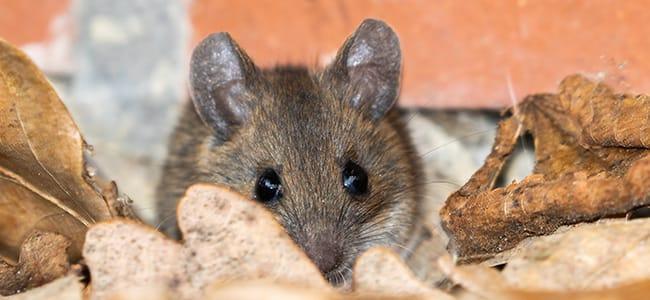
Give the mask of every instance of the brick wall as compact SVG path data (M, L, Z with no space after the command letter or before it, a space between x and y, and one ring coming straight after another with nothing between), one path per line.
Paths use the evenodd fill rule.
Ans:
M487 0L465 1L444 0L438 1L390 1L368 0L346 1L267 0L247 1L205 0L183 1L187 7L192 31L191 46L210 32L229 30L259 64L266 66L286 62L297 62L312 65L321 64L329 59L346 36L366 17L381 18L392 24L401 37L405 59L402 105L438 107L501 107L511 103L510 85L517 96L535 92L552 91L565 74L583 72L609 80L621 88L637 91L649 91L650 51L650 26L646 26L650 1L581 0L569 1L556 0L540 1L493 1ZM0 36L18 44L32 43L51 38L51 22L73 4L65 0L4 0L0 7Z

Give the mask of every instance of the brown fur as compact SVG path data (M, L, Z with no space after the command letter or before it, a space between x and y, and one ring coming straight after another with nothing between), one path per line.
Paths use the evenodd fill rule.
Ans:
M158 191L158 211L165 231L170 232L175 228L173 213L177 202L188 186L200 182L225 184L244 194L253 197L255 184L261 171L273 167L281 177L284 196L277 203L268 206L293 239L310 254L324 242L330 243L328 249L336 249L340 254L338 268L324 275L336 284L349 275L351 266L359 253L372 246L385 245L392 247L400 253L407 254L406 245L413 234L419 219L417 215L421 192L421 165L398 113L394 107L380 119L374 119L360 109L351 107L344 99L353 91L332 88L332 83L340 79L336 73L311 72L301 67L279 67L262 73L263 79L253 87L258 104L251 111L246 122L232 130L233 134L225 138L214 134L202 121L191 102L187 103L182 116L169 145L169 154ZM341 182L341 169L347 160L353 160L367 171L369 178L369 194L355 198L346 193Z

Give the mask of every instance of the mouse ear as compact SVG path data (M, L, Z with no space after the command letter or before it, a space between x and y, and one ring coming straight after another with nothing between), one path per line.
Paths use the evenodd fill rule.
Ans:
M190 93L197 112L205 124L212 129L215 134L226 137L231 134L234 127L243 123L248 117L254 106L256 97L254 87L261 82L259 72L251 60L245 53L231 38L228 33L216 33L205 38L193 51L190 64Z
M337 54L335 60L324 72L325 79L333 85L332 89L338 92L338 96L348 102L354 107L362 110L374 119L379 119L393 106L396 101L399 90L401 71L401 52L398 38L394 31L384 22L372 19L365 19L352 36L348 38Z

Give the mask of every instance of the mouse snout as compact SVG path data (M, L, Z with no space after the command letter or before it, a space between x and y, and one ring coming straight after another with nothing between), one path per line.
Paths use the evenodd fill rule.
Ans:
M322 236L318 236L304 242L303 247L308 256L315 264L323 274L325 274L336 269L340 264L342 260L342 249L333 237L326 235Z

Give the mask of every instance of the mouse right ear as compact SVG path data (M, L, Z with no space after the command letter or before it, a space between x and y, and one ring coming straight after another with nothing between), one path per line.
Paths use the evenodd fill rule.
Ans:
M232 40L228 33L216 33L205 38L193 51L190 64L190 75L191 97L197 112L204 123L213 130L215 134L225 137L230 136L234 127L243 123L248 117L252 110L257 98L254 87L261 82L258 68L253 63L243 50Z

